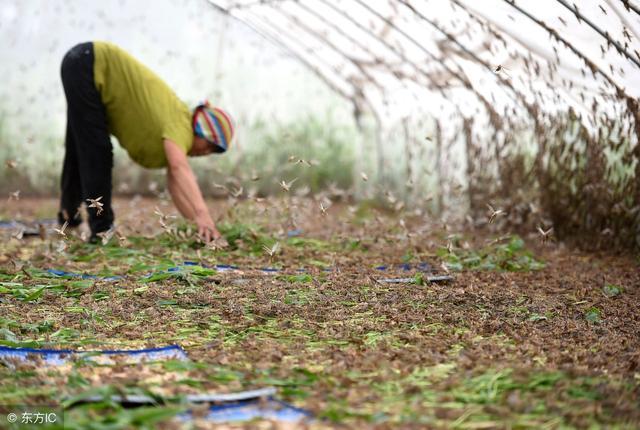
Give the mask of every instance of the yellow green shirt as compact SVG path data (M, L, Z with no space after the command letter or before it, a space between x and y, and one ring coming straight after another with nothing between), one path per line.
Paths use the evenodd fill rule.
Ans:
M191 123L191 114L188 107L175 94L167 84L148 68L116 45L106 42L93 42L95 59L94 64L94 80L106 110L109 131L116 137L121 145L135 162L147 168L155 168L167 166L167 162L163 144L163 139L169 139L176 143L186 154L191 148L193 141L193 133Z

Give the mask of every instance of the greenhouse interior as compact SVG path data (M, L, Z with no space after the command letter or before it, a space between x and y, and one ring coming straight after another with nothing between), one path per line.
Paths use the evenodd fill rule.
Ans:
M640 422L640 153L640 0L159 0L155 1L1 0L0 5L0 76L0 342L0 428L445 428L468 429L519 428L638 428Z

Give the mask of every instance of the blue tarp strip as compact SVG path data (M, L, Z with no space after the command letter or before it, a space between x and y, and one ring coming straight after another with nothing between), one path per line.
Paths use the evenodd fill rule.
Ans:
M23 348L19 348L0 346L0 360L7 359L15 359L23 361L27 361L33 358L38 358L51 365L60 365L65 363L75 357L84 357L89 358L102 355L123 355L134 358L136 362L141 361L154 361L170 359L185 360L189 359L186 353L179 345L169 345L171 346L133 350L110 350L88 351L81 351L65 349L61 350L49 349Z
M399 270L408 271L412 270L425 271L429 271L433 268L429 263L421 262L422 263L414 264L404 263L393 265L384 265L376 266L375 269L381 271L394 270Z
M110 276L100 276L85 274L74 273L56 269L47 269L47 273L57 276L62 277L75 277L83 279L94 279L109 280L113 280L122 279L122 276L116 276L118 275Z
M24 227L42 225L53 225L57 223L57 220L53 219L41 219L43 220L38 220L31 222L22 222L14 220L4 220L0 221L0 228L5 228Z
M264 419L282 422L296 423L305 420L309 420L313 417L310 412L273 398L257 399L227 404L215 405L211 406L204 418L207 421L215 423L234 422L249 421L255 419ZM181 420L188 421L192 419L192 413L188 412L179 416Z

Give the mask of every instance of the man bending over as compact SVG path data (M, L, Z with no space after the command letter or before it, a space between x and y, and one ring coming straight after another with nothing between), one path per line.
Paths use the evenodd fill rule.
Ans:
M207 242L220 236L208 210L193 172L186 157L226 152L233 138L234 128L232 120L226 112L207 103L197 106L192 112L156 74L115 44L97 41L79 44L67 52L61 65L61 75L68 106L64 161L61 182L62 193L58 221L73 227L81 223L78 209L82 202L101 197L100 204L89 204L88 210L91 241L96 242L97 234L111 229L114 219L111 201L113 155L110 135L114 135L136 163L147 168L167 167L168 186L173 202L184 217L196 223L201 238Z

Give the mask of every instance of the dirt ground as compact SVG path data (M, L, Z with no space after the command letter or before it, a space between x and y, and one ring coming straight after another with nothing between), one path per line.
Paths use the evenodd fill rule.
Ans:
M0 403L59 403L65 396L146 390L162 396L276 386L282 399L312 412L316 418L310 427L387 428L640 428L640 255L583 253L552 240L543 243L534 233L520 237L443 224L421 214L384 212L366 204L335 203L323 214L328 203L306 198L209 202L230 247L223 249L204 247L194 239L191 228L177 218L161 217L175 211L168 200L126 197L116 199L117 233L105 246L84 244L70 231L65 238L50 230L46 237L15 238L15 229L0 229L0 340L4 345L86 349L152 347L176 343L184 347L192 361L98 366L81 363L53 370L38 366L0 367ZM126 426L179 427L170 418L184 406L155 408L156 415L105 404L66 408L68 426L82 428L89 423L100 429L117 419ZM2 204L0 218L29 220L54 217L56 204L54 199L23 199ZM117 280L57 278L44 271L51 268L95 275L121 275ZM425 261L431 274L454 276L451 282L431 283L414 268ZM230 272L206 270L214 264L233 264L241 270ZM278 423L254 422L237 427L280 428ZM388 283L387 278L411 278L411 282ZM262 267L278 267L278 273L263 273ZM207 428L206 422L196 421L197 428ZM188 260L197 266L181 266Z

